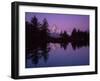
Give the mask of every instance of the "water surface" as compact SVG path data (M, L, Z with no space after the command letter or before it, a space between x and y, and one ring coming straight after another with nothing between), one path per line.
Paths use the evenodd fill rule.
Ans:
M81 46L76 46L76 47L70 43L67 44L67 45L56 43L49 43L41 47L39 47L35 49L33 49L33 51L26 54L26 68L30 68L41 67L51 67L66 66L74 66L85 65L89 65L89 46L83 46L79 47Z

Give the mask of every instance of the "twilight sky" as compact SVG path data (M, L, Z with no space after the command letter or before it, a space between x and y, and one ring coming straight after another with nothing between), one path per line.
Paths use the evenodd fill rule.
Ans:
M67 14L58 14L44 13L37 13L31 12L27 12L26 11L25 16L26 21L29 21L30 22L32 17L35 16L37 17L39 22L42 22L43 19L46 18L48 22L49 26L49 30L50 29L55 25L56 25L58 30L62 31L66 30L69 34L72 32L73 28L79 29L83 31L88 31L89 29L89 15L81 15Z

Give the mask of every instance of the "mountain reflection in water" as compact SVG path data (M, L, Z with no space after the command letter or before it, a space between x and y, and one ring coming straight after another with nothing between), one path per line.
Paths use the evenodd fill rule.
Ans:
M88 44L84 44L86 43L82 44L69 43L63 44L65 43L42 43L44 44L40 43L42 44L37 43L33 43L35 44L32 44L32 49L26 49L26 68L42 67L49 67L64 66L70 66L85 65L89 65L89 48Z

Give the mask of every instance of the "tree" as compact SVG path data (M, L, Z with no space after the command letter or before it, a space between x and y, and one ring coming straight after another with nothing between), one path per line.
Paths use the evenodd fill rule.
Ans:
M32 28L33 30L37 30L38 28L38 20L36 16L34 16L31 20Z
M63 33L61 30L60 35L62 38Z
M72 36L76 34L77 30L76 32L76 28L74 28L72 32Z
M49 26L46 18L45 17L43 21L42 28L41 27L42 31L47 32L48 32L48 26Z
M68 35L66 31L64 31L63 36L66 38L68 38Z
M47 41L47 37L49 36L49 31L48 26L49 26L47 21L45 17L41 26L41 39L45 41Z
M76 28L74 28L71 35L71 41L76 41L78 38L77 32Z
M68 42L69 40L69 36L65 30L63 34L62 32L62 37L61 35L62 38L63 43L64 42Z

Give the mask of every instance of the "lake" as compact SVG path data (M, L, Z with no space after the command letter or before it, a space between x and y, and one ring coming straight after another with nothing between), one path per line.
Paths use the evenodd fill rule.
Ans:
M83 46L78 45L76 46L71 43L69 43L65 45L66 44L52 43L49 43L45 44L41 45L43 46L38 46L34 48L33 49L31 52L26 52L26 68L31 68L46 67L51 67L66 66L76 66L85 65L89 65L89 46L81 45Z

